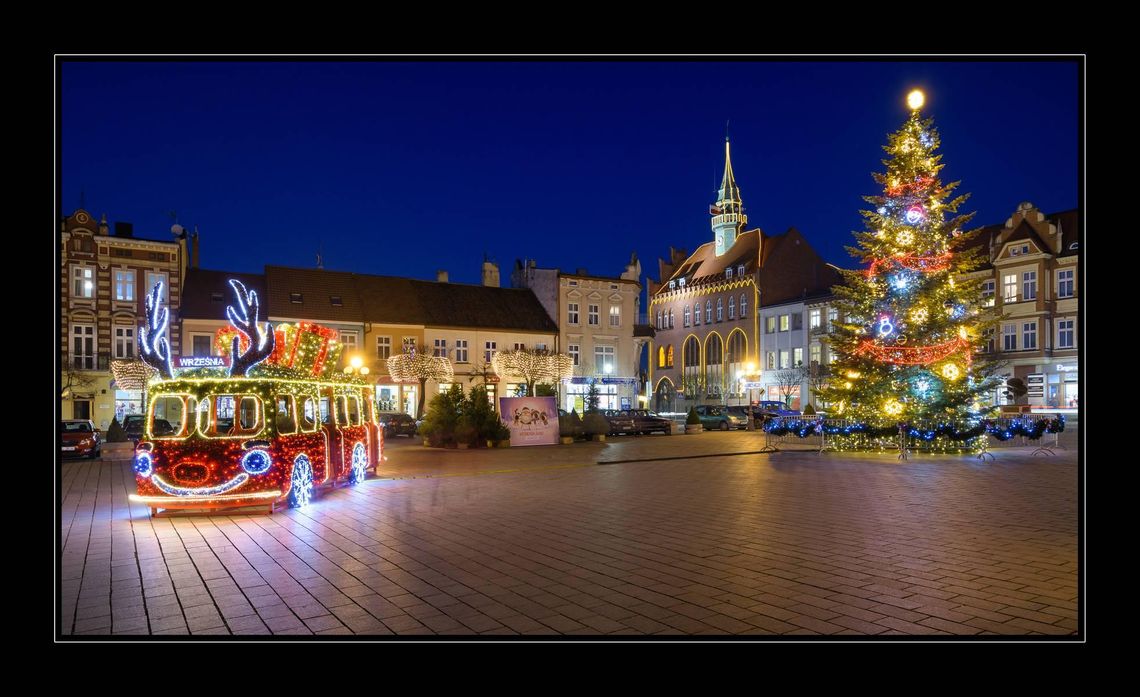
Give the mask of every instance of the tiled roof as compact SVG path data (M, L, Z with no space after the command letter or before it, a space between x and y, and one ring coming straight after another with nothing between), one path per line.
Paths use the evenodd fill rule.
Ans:
M331 322L346 322L359 323L364 321L364 312L354 280L354 274L318 269L302 269L274 266L265 266L269 316Z
M1062 250L1058 256L1066 256L1079 254L1080 232L1080 218L1077 208L1066 211L1047 215L1048 219L1061 227L1062 235ZM1074 244L1078 244L1078 249L1070 249Z
M411 284L420 303L424 325L508 329L557 333L558 327L549 316L545 309L531 290L411 280Z
M224 271L188 268L186 274L180 300L179 316L183 319L201 319L226 320L225 308L235 302L234 290L229 284L229 280L235 279L243 283L248 290L256 291L261 303L261 320L268 318L265 288L265 277L260 274L237 273Z
M759 228L742 233L738 236L732 247L719 257L715 253L715 242L709 242L701 245L682 263L678 266L669 279L663 279L663 285L667 286L669 280L685 277L687 288L725 280L725 268L734 268L741 263L745 264L745 273L750 274L756 272L757 260L757 250L762 233Z

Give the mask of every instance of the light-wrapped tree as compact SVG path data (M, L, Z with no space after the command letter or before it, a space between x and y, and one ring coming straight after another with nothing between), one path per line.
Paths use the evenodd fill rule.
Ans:
M521 378L527 388L527 395L535 396L535 384L539 382L556 384L564 378L569 377L573 374L573 360L570 355L543 349L527 349L499 351L492 356L492 364L497 374L504 379Z
M439 383L449 383L454 380L454 372L450 359L419 353L413 349L406 353L394 355L387 359L388 372L396 382L418 382L420 387L417 414L422 415L426 396L426 383L430 380Z

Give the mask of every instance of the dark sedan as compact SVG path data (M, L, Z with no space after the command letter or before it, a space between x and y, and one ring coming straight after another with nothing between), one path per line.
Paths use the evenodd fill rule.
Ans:
M626 433L626 434L638 432L635 420L631 414L630 410L614 410L610 409L601 411L610 425L610 434Z
M657 432L663 433L667 435L671 433L672 427L671 421L652 412L644 409L628 410L635 423L635 428L638 433L645 434Z
M415 435L417 430L417 425L416 420L409 415L404 413L383 413L379 415L379 421L386 439L401 435L411 437Z

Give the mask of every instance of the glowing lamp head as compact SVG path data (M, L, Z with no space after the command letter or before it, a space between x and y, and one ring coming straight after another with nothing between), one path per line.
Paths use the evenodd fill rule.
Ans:
M360 368L360 374L363 375L368 375L370 371L371 370L367 367L364 367Z
M350 364L352 368L359 369L363 364L363 359L359 356L353 356L350 360Z
M924 104L925 99L924 94L921 90L916 89L910 92L907 96L907 105L912 110L916 110L921 109Z

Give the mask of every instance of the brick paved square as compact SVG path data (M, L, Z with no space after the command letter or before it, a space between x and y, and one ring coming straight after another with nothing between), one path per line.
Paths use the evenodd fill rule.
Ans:
M62 633L86 636L116 633L434 635L683 635L1073 636L1079 626L1075 449L1035 459L1029 449L1005 449L992 462L960 457L822 454L806 451L628 462L600 467L590 463L693 450L692 454L746 452L762 435L709 433L696 437L620 439L598 446L535 450L428 452L411 442L392 448L380 475L357 487L322 492L304 511L282 509L271 515L236 511L226 515L176 514L157 517L125 500L135 490L128 462L68 462L64 465Z

